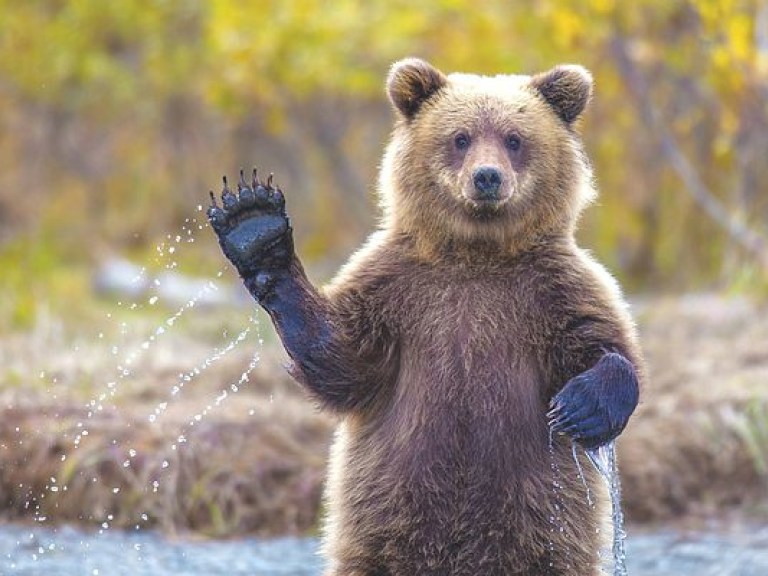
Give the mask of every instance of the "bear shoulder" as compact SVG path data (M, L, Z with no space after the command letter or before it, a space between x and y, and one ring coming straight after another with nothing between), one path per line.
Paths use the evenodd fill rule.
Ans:
M550 327L554 339L568 337L567 332L588 339L600 333L605 340L605 345L618 347L628 356L641 372L643 367L636 328L628 304L617 281L605 267L594 259L590 252L578 247L572 241L567 243L550 245L531 252L527 260L529 268L525 273L531 276L532 307L545 311L548 317L556 320Z
M385 287L409 265L407 255L407 239L402 238L388 230L378 230L370 235L361 247L353 253L332 279L323 288L324 295L331 300L335 300L352 293L365 294L371 294Z

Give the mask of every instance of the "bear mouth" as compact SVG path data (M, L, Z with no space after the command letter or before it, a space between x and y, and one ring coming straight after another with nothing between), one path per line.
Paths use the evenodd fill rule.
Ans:
M471 216L484 219L489 219L495 216L499 216L507 203L508 198L500 199L484 199L466 198L466 206Z

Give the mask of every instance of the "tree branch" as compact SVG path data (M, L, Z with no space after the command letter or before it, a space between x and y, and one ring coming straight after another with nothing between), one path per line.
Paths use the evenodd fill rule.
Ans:
M768 271L768 239L746 226L743 222L732 215L725 206L708 188L694 167L688 160L673 136L652 106L649 87L639 68L632 59L624 39L615 34L611 41L611 51L616 60L621 74L638 103L642 118L645 124L651 127L659 139L663 155L683 182L686 190L698 205L740 245L757 259L764 268Z

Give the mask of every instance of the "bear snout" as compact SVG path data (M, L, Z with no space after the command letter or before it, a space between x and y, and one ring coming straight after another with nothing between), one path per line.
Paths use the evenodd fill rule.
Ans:
M474 199L482 201L497 201L501 198L499 192L502 182L502 174L498 169L491 166L482 166L473 171L472 177L475 191Z

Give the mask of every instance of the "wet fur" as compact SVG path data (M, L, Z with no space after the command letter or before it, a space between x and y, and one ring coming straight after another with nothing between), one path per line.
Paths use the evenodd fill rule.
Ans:
M270 272L268 292L249 286L273 319L294 364L293 373L324 407L338 414L340 423L332 451L327 493L324 551L329 562L326 576L478 576L597 574L602 505L591 508L571 453L571 440L556 435L551 456L546 414L551 400L572 379L590 369L609 351L623 356L643 374L633 326L614 280L572 240L579 213L594 195L590 170L572 123L586 104L585 97L563 98L561 88L569 82L584 91L582 70L549 78L557 85L547 95L539 89L546 77L443 75L418 60L397 64L389 78L389 93L399 118L383 162L379 186L384 214L382 226L321 294L309 283L295 255L289 267ZM486 162L490 153L507 173L510 199L494 211L474 211L465 194L470 163ZM449 146L456 129L472 130L487 152L457 163ZM505 160L497 147L504 130L517 130L526 140L526 150ZM594 497L602 488L590 467L583 466ZM247 284L255 282L256 270L240 269ZM560 488L553 491L553 468Z
M415 241L405 235L381 233L346 268L329 290L330 299L341 309L371 310L372 316L359 322L348 339L367 349L384 349L371 335L384 332L397 334L399 371L394 381L368 383L377 388L377 399L368 409L344 415L334 446L329 480L326 552L336 566L327 574L505 574L590 574L596 567L601 510L590 509L571 454L570 441L558 436L554 444L563 513L556 513L545 415L548 401L570 378L595 364L607 345L638 361L632 327L616 295L594 263L567 239L550 238L517 254L472 263L459 255L425 262ZM588 466L584 466L594 494L602 489ZM562 533L548 520L555 515L565 528ZM387 328L369 329L382 321Z
M596 574L602 510L590 508L566 438L556 437L554 449L561 501L553 493L545 411L551 398L574 376L592 367L610 348L640 365L633 327L614 280L574 243L572 234L580 211L594 196L590 170L573 126L551 110L551 104L527 85L527 77L482 78L453 74L414 114L411 107L400 119L382 165L380 188L385 217L383 227L339 274L326 293L341 317L354 317L348 342L365 350L387 350L385 356L398 365L385 371L395 378L367 382L375 391L375 402L344 415L332 450L325 551L331 562L327 575L495 574ZM526 172L517 184L518 203L485 218L468 218L455 191L465 185L446 157L452 129L473 122L487 125L512 124L530 139ZM601 485L584 465L593 492L600 493ZM397 351L389 349L381 334L396 342ZM563 533L549 520L555 515Z

